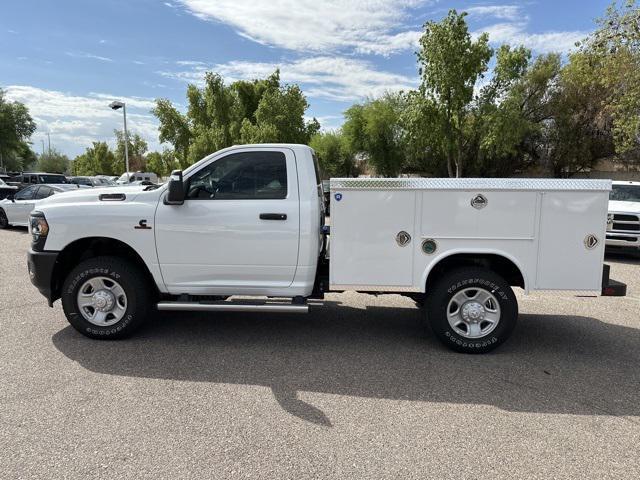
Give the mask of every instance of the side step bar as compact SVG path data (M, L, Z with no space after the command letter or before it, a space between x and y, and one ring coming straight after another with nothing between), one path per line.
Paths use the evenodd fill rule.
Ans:
M308 313L309 307L307 304L272 303L256 304L226 302L212 303L166 301L157 304L157 309L161 311L197 311L210 312L221 311L226 312L230 311L249 312L297 313Z

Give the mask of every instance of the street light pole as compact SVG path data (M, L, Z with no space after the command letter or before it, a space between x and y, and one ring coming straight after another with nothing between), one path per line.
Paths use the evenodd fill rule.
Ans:
M109 105L113 110L117 110L121 108L123 109L124 127L124 133L125 155L125 163L127 178L127 183L129 180L129 168L128 145L128 134L126 116L126 103L119 101L112 101Z
M123 107L124 129L125 151L125 160L127 176L127 180L129 181L129 173L130 169L129 168L128 145L128 132L127 128L126 111L126 106L123 102Z

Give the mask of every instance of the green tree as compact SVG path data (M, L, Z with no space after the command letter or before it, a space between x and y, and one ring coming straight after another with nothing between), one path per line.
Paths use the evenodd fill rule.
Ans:
M438 131L442 142L440 149L444 152L449 176L462 177L466 124L469 113L469 106L473 98L475 84L487 70L492 51L488 44L488 34L481 34L477 40L472 40L465 18L467 13L458 14L455 10L450 10L447 16L440 22L429 21L425 25L425 31L420 40L420 48L417 53L421 78L420 93L429 99L423 105L429 109L431 114L437 114Z
M598 20L599 28L584 42L581 54L586 55L593 70L590 81L595 85L591 87L599 92L604 108L599 112L601 116L606 116L611 122L611 128L616 152L626 163L640 163L640 9L635 0L627 0L620 7L616 1L609 7L604 17Z
M147 142L138 134L129 132L128 137L128 147L129 167L130 171L144 171L146 167L145 155L148 148ZM113 130L116 137L116 142L115 163L112 169L116 174L120 172L124 173L126 167L125 154L125 144L123 131L117 130Z
M241 143L273 143L277 142L307 144L313 135L319 131L321 125L314 119L308 123L304 118L304 113L309 106L298 85L290 85L280 88L266 90L261 99L255 112L255 124L248 118L243 118L241 130Z
M189 124L189 120L186 115L181 114L171 103L168 99L160 99L156 101L156 105L152 112L159 120L159 140L173 145L175 153L181 168L185 168L189 166L189 147L192 139L192 135Z
M37 169L44 172L59 173L66 173L69 168L69 158L55 149L51 149L51 151L39 156L37 162Z
M10 102L6 100L4 91L0 88L0 167L9 170L22 170L34 162L35 156L29 145L28 141L36 129L36 125L29 113L27 107L23 104L19 102Z
M360 154L366 155L367 160L379 175L391 177L396 176L402 171L405 160L404 152L403 137L400 121L401 112L405 108L403 95L387 93L381 98L354 105L345 112L345 122L342 129L348 151L353 155Z
M238 143L277 142L308 143L312 135L320 129L317 120L304 121L304 113L309 106L299 87L292 85L281 86L278 70L268 78L249 81L239 81L226 85L220 75L210 72L206 74L202 89L192 84L187 87L188 108L185 114L181 113L166 99L158 99L153 112L160 121L160 141L170 143L182 169L215 151Z
M85 152L75 158L72 164L71 168L73 175L99 175L97 174L112 175L117 174L120 170L114 171L114 165L116 165L116 158L106 142L93 142L92 146L87 148Z
M353 176L357 173L355 167L354 156L349 150L346 139L339 130L335 131L319 132L312 137L309 143L316 153L318 158L322 177L326 179L333 177L348 177Z
M162 177L170 175L171 171L179 168L179 164L172 149L165 149L161 152L151 152L146 155L146 164L147 170L153 172Z

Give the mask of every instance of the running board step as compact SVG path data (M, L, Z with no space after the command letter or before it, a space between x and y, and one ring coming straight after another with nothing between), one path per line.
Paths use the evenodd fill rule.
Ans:
M190 302L174 302L169 301L165 302L161 302L157 304L157 309L161 311L202 311L206 312L223 311L256 312L291 313L308 313L309 307L307 304L273 303L265 303L255 304L227 302L212 303Z

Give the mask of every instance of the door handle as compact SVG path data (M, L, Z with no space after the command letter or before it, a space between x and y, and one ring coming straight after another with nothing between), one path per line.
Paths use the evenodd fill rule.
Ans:
M278 220L283 221L287 219L287 214L281 213L261 213L258 217L262 220Z

